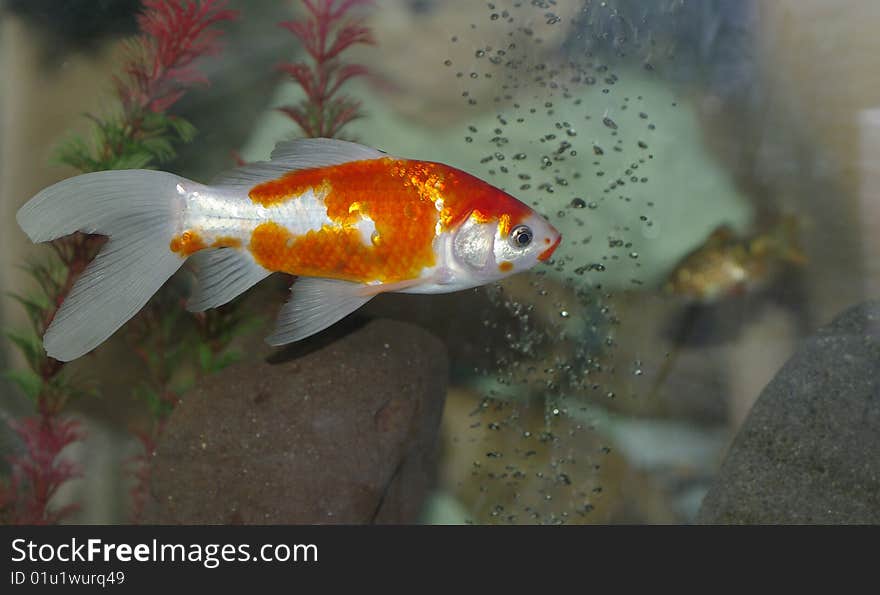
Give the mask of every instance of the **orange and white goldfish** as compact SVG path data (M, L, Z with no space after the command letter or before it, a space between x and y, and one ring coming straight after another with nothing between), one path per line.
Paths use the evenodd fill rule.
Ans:
M17 222L33 242L45 242L78 231L109 236L108 242L74 285L43 337L46 354L61 361L70 361L94 349L130 319L186 260L193 261L198 284L186 307L193 312L223 305L275 271L296 275L291 298L281 309L274 333L266 341L275 346L303 339L330 326L382 292L443 293L479 286L528 269L549 258L561 241L561 234L539 214L510 195L461 170L438 163L397 158L359 144L329 139L307 139L279 143L268 162L254 163L223 174L209 186L170 173L150 170L119 170L88 173L64 180L41 191L18 211Z

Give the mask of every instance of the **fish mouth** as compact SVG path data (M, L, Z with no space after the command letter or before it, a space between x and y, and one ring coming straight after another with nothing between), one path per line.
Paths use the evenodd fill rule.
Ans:
M555 241L545 250L538 255L538 260L543 262L549 259L560 244L562 239L562 235L557 232Z

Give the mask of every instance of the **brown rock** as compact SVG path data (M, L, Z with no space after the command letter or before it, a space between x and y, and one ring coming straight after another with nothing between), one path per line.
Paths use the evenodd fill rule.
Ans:
M154 461L152 491L155 507L149 522L208 524L238 523L253 524L415 522L434 473L438 431L446 390L448 366L445 348L441 342L416 326L378 319L352 331L350 323L288 349L270 361L233 366L211 378L193 392L174 411L159 442Z

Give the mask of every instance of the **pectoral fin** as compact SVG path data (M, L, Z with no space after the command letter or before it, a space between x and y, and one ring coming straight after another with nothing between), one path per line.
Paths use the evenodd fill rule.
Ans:
M426 279L413 279L390 283L362 284L338 280L304 277L296 280L291 288L292 296L279 312L275 330L266 340L270 345L278 346L304 339L325 329L361 307L378 294L402 291L424 283Z

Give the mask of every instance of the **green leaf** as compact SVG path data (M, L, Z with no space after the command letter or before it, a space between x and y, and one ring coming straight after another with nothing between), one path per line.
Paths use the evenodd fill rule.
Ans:
M42 319L44 313L50 306L49 302L45 295L39 295L25 296L10 292L7 292L7 295L22 305L33 323L36 324Z
M42 344L39 338L35 335L27 335L11 330L7 330L3 332L11 342L16 345L33 368L37 368L43 356Z
M158 392L148 385L143 384L133 390L136 397L145 401L154 417L162 417L165 406L160 397Z
M217 371L221 370L236 362L240 361L243 357L243 353L236 350L228 350L220 355L217 359L216 368Z
M186 119L179 117L170 117L168 123L175 131L182 142L187 143L191 142L197 134L197 129Z
M182 316L182 310L177 307L170 307L161 312L160 325L160 330L163 335L167 337L170 337L172 333L177 326Z
M264 327L267 321L266 316L258 314L252 314L247 316L246 316L237 324L237 328L235 330L235 335L239 336L243 336L259 330Z
M76 386L63 377L63 373L55 377L52 381L55 386L57 391L65 394L69 400L88 398L101 398L103 395L96 386Z
M33 371L29 369L19 369L3 371L0 375L14 383L33 401L37 401L43 386L43 379Z
M164 113L160 112L146 111L141 114L141 125L143 129L150 131L158 131L167 127L170 123L170 117Z
M154 155L147 151L139 151L137 152L127 153L117 156L111 163L109 169L141 169L145 168L152 163L154 159Z
M94 161L91 156L92 149L85 140L78 136L74 136L62 142L56 150L54 155L53 160L61 164L69 165L81 171L89 171L94 165Z
M196 384L196 377L188 377L186 378L182 378L177 380L171 384L171 390L176 394L183 395L190 391ZM173 408L169 406L168 410L169 414Z
M31 275L36 281L45 295L56 295L60 288L60 284L49 267L44 264L35 264L31 266L30 271Z
M171 142L169 139L162 137L145 138L141 143L142 147L154 155L157 160L162 161L166 161L175 155L175 151Z
M205 342L198 345L199 364L201 368L206 371L211 371L211 367L213 358L213 355L209 346Z

